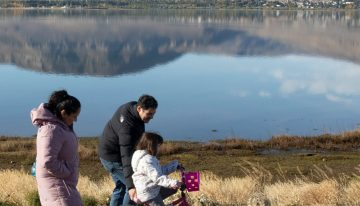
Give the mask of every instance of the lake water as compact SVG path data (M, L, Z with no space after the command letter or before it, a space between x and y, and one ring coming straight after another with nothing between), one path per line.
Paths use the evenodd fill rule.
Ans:
M155 96L160 104L154 119L146 126L146 130L159 131L166 139L203 141L233 137L253 139L267 139L274 135L286 134L297 135L313 135L325 133L335 133L358 128L360 120L360 11L213 11L209 10L163 11L69 10L30 10L0 10L0 134L14 136L30 136L36 134L36 129L32 126L29 114L31 109L46 101L52 91L62 89L79 98L82 103L82 111L75 126L78 136L98 136L113 113L121 104L133 100L145 93Z

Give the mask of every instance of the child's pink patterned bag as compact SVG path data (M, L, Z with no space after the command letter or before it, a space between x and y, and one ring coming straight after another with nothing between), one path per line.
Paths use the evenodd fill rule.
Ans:
M199 191L200 189L200 175L199 171L195 172L187 172L183 171L182 174L182 178L186 186L188 192Z

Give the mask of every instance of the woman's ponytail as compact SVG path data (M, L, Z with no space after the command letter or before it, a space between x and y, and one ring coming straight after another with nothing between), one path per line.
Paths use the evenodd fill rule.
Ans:
M62 119L61 114L61 110L65 110L66 113L70 115L71 114L77 112L81 105L80 101L76 98L68 94L66 90L58 90L60 91L55 91L50 95L49 100L47 104L47 109L49 110L59 118Z

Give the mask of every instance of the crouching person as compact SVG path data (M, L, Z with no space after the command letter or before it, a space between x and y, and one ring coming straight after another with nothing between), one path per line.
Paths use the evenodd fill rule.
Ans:
M163 138L159 135L155 133L144 133L141 138L137 145L135 153L133 155L131 163L134 173L132 176L133 180L137 193L138 202L145 203L150 206L164 206L163 200L172 195L176 193L178 188L183 184L177 180L169 178L167 175L173 172L177 169L179 165L178 161L173 161L166 165L161 166L156 156L157 155L161 145L163 142Z

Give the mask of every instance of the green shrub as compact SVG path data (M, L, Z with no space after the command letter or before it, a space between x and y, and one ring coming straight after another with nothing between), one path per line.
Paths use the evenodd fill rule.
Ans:
M1 202L0 200L0 206L16 206L16 204L15 203L11 203L7 201L5 202Z
M84 196L82 197L82 201L84 205L85 206L97 206L98 204L97 205L97 200L93 197L88 196Z
M28 193L26 196L26 200L29 206L41 206L40 199L37 191L35 191Z

